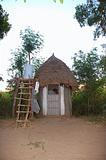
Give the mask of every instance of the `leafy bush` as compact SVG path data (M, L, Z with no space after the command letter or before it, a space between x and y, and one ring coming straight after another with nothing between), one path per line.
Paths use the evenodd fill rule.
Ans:
M88 95L86 91L79 91L73 94L73 99L72 97L73 105L73 115L77 116L84 115L97 115L102 114L102 115L106 113L106 88L100 87L96 90L95 94L89 96L89 99L88 98ZM88 103L88 99L89 100L89 105Z
M87 111L87 96L85 92L81 92L79 91L74 93L72 98L73 108L73 113L75 116L86 115Z
M13 101L13 97L11 93L7 92L1 92L0 95L0 118L8 118L12 116L12 111Z

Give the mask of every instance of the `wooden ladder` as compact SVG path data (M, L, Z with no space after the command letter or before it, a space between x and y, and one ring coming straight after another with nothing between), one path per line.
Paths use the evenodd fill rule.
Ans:
M18 128L18 125L23 126L24 126L24 127L30 123L30 119L32 115L31 106L32 91L33 85L33 79L26 79L20 78L18 83L18 87L17 92L15 99L16 107L16 125Z

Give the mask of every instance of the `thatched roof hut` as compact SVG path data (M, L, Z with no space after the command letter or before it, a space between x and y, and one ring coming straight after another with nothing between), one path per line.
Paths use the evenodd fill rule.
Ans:
M55 84L60 85L58 84L63 84L68 87L69 86L73 87L71 88L73 89L77 88L77 84L78 85L76 80L69 68L64 62L54 56L54 53L39 69L37 74L36 75L37 78L38 76L39 80L41 86L45 86L49 84Z
M41 107L41 111L43 115L68 115L72 114L72 105L71 96L72 90L76 89L77 87L77 82L75 78L70 70L64 62L54 56L54 53L39 69L35 77L35 78L37 77L39 81L40 85L40 91L39 96L40 94L39 102Z

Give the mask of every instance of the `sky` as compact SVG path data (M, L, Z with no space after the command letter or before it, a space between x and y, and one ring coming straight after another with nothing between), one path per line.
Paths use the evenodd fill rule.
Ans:
M74 17L75 10L75 6L82 3L87 0L64 0L64 3L62 4L59 3L59 0L57 0L57 4L52 0L29 0L25 3L24 4L24 0L2 0L4 1L0 2L3 7L3 8L9 15L9 22L12 26L11 30L9 31L7 35L4 39L0 41L0 50L1 54L0 63L0 75L3 75L4 82L0 82L0 90L3 90L6 86L7 85L6 81L10 78L8 75L7 71L9 67L10 63L11 54L11 50L14 50L20 46L21 46L20 41L21 43L20 34L20 30L23 30L29 26L32 29L36 32L40 32L44 37L44 45L43 49L41 49L40 53L37 54L38 57L42 56L46 59L48 58L54 53L55 56L60 59L64 62L71 68L72 66L72 57L75 55L73 54L79 51L79 50L83 50L84 52L88 52L93 49L91 48L97 47L101 48L100 47L101 44L105 43L106 39L104 38L100 38L96 41L93 40L93 32L94 28L88 27L81 28L78 23Z

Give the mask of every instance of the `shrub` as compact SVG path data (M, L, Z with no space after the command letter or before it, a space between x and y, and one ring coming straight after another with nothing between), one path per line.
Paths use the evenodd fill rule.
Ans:
M76 92L74 93L72 98L73 108L73 115L78 116L82 115L86 115L87 111L87 96L85 92L77 91L79 92Z
M73 104L73 115L77 116L84 115L97 115L106 113L106 88L101 88L103 87L99 88L98 88L95 93L95 94L89 96L89 106L88 103L88 96L87 92L83 91L79 91L73 94L72 100Z
M7 92L0 92L0 118L8 118L12 116L12 111L13 101L13 97L11 93Z

